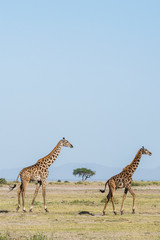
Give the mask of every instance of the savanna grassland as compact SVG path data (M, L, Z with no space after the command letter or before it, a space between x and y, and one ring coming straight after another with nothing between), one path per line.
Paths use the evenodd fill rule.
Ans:
M153 239L154 240L160 239L160 182L134 182L133 187L136 194L136 214L132 215L132 198L130 194L128 194L125 202L124 215L120 216L120 208L123 194L123 190L116 190L115 197L116 208L118 215L115 216L112 211L112 206L110 202L107 207L106 215L102 217L102 212L104 205L105 194L100 193L99 190L104 188L104 183L99 182L89 183L63 183L49 182L47 185L47 205L49 213L44 212L41 190L38 195L32 213L23 213L21 208L18 213L16 212L17 202L17 196L16 189L9 193L8 192L8 185L1 185L0 190L0 240L5 239L27 239L31 240L50 239L69 239L73 240L82 239L121 239L125 240L134 239L138 240L142 239L149 240ZM35 188L35 184L30 184L26 193L26 210L29 210ZM87 211L95 215L94 216L86 214L82 215L78 214L82 211Z

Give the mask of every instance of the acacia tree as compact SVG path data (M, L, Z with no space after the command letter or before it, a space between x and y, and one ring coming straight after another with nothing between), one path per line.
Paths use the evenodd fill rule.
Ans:
M91 176L95 175L96 172L92 171L91 169L83 168L78 168L73 170L73 175L76 175L74 176L79 175L77 176L82 177L82 181L84 181L91 177Z

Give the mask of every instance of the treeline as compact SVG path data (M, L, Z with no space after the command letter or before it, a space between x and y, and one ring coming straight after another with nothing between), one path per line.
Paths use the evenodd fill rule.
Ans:
M7 182L5 178L0 178L0 184L7 184Z

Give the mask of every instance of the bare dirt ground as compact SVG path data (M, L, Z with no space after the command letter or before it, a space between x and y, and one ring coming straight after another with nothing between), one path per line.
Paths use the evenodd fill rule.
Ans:
M135 240L144 239L160 239L160 186L153 185L145 186L134 186L133 188L136 194L136 214L132 215L132 197L128 194L125 204L124 215L120 216L120 208L123 194L123 190L117 190L115 194L115 202L118 215L116 216L113 214L111 202L107 207L106 215L102 217L102 211L104 206L104 202L106 194L99 193L99 189L104 189L104 183L86 183L81 184L71 183L48 183L47 186L47 196L46 196L49 213L45 213L43 206L41 191L37 197L32 213L23 213L21 208L18 213L16 210L17 204L17 194L15 189L9 193L7 185L0 187L0 239L62 239L117 239L137 239ZM35 184L30 184L26 193L26 209L28 212L35 188ZM83 211L94 214L93 215L85 214L80 215L78 214Z

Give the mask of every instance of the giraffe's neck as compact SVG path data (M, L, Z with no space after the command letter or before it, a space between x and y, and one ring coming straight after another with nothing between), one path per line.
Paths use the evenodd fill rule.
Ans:
M43 162L41 163L45 164L46 168L50 167L53 162L55 161L59 154L62 148L61 141L59 141L55 148L52 150L50 154L49 154L45 157L41 159L40 159L37 163Z
M134 159L131 163L132 164L128 165L125 169L124 167L124 171L126 169L130 170L131 174L133 174L136 170L138 166L142 156L142 153L141 148L137 153Z

